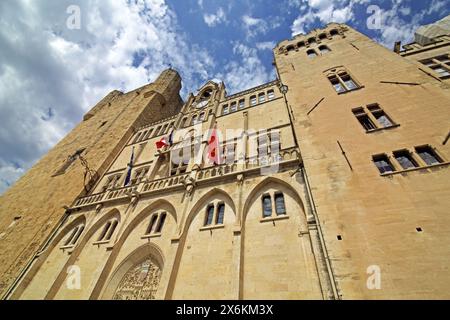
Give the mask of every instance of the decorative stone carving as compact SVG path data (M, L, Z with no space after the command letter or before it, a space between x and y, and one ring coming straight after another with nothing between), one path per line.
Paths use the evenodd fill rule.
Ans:
M155 299L161 275L161 270L149 257L147 259L131 268L123 277L113 297L113 300L151 300Z

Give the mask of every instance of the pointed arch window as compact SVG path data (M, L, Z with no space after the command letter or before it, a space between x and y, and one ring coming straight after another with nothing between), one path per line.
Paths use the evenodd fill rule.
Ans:
M224 226L225 209L225 205L224 203L220 201L216 201L216 202L211 203L207 206L205 215L204 224L202 228L199 230L206 230L225 227Z
M118 224L118 223L117 219L111 219L113 220L109 220L104 227L96 243L93 244L107 242L111 240L112 236L114 233Z
M204 225L206 226L210 226L212 224L214 215L214 206L213 204L209 204L207 208L206 216Z
M285 201L284 193L280 191L276 191L272 192L266 193L262 195L262 221L265 221L275 219L282 219L287 218L287 211Z
M85 228L84 224L82 224L77 226L71 231L69 236L64 243L63 248L67 247L71 247L75 245L83 232Z

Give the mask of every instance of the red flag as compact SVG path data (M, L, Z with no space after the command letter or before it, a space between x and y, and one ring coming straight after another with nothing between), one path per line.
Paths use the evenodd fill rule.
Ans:
M160 149L164 147L169 145L169 142L168 144L167 140L165 136L160 139L160 140L156 142L156 145L157 149Z
M210 138L208 142L208 158L215 164L220 164L219 143L219 141L217 133L216 126L214 126Z

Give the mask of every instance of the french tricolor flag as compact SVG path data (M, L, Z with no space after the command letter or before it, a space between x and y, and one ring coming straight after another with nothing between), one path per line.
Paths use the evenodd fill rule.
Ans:
M164 147L172 145L173 141L173 129L168 136L163 136L160 140L156 142L156 146L158 150Z

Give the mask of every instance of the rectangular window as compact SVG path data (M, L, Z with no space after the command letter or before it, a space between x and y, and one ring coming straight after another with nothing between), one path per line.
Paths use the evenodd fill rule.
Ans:
M263 209L263 218L270 217L272 214L272 206L271 199L270 195L264 195L262 199Z
M256 96L251 96L250 99L250 105L253 106L257 104L257 101Z
M374 156L373 159L374 162L381 174L390 172L394 172L395 170L391 163L386 155L377 155L379 156Z
M329 79L332 84L334 88L337 93L341 93L346 91L342 84L340 82L338 78L334 77L333 77Z
M419 167L418 166L416 162L412 157L409 151L405 150L400 150L402 151L396 151L392 154L394 154L394 156L403 169L407 169Z
M279 215L285 215L286 213L285 203L284 199L284 195L281 193L277 193L276 195L275 193L275 198L276 214Z
M245 101L246 100L242 99L240 100L239 101L239 109L241 109L245 108Z
M223 108L222 114L225 115L229 113L229 109L228 105L224 105Z
M264 93L260 93L258 96L258 102L261 103L265 102L265 95Z
M365 112L363 108L357 108L359 109L354 109L353 112L357 119L366 131L368 131L376 129L376 127L369 117Z
M340 72L340 73L330 76L328 78L337 93L341 93L357 89L359 88L359 86L351 77L348 73L344 72Z
M433 70L439 74L439 77L443 78L446 77L450 76L450 74L449 69L448 71L445 67L439 66L437 67L433 67Z
M275 95L274 94L274 90L269 90L268 93L268 100L270 100L274 99Z
M386 128L390 127L394 125L394 123L381 108L378 104L376 104L368 106L368 109L377 120L382 127Z
M213 206L212 204L207 207L207 211L205 220L205 224L203 225L207 226L211 225L213 221L214 211L214 204Z
M233 112L237 111L237 106L236 102L232 102L231 105L231 112Z
M432 165L442 163L443 161L430 146L422 146L420 147L416 147L415 149L417 153L424 161L427 165Z
M216 224L223 224L224 220L224 215L225 205L222 203L221 202L218 206L218 212L216 220Z

